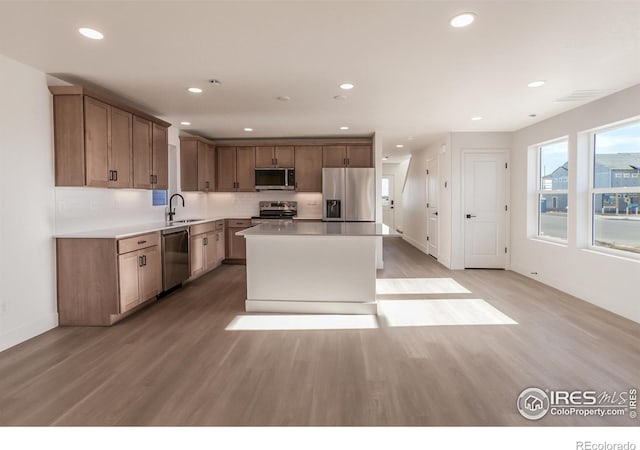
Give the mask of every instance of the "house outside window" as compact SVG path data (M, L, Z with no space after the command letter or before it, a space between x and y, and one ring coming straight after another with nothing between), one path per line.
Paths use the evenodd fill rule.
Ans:
M568 139L564 139L540 145L537 150L538 174L538 229L537 235L542 238L563 241L567 240L568 187L569 176L568 161Z
M591 243L594 248L606 248L640 254L640 122L637 121L623 125L598 131L593 134L593 146L591 195L592 211Z

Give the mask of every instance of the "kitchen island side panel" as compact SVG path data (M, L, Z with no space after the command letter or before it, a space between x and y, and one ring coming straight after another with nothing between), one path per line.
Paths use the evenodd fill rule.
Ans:
M247 236L247 298L252 301L267 300L329 302L375 302L376 254L376 236L304 236Z

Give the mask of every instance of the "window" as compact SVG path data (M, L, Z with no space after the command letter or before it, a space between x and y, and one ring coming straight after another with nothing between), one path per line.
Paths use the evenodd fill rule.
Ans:
M592 209L592 227L591 242L593 246L640 253L640 176L640 122L634 122L626 125L595 132L593 138L593 165L591 191Z
M566 241L567 235L568 189L568 140L562 140L545 144L538 147L538 188L537 192L538 204L538 236Z

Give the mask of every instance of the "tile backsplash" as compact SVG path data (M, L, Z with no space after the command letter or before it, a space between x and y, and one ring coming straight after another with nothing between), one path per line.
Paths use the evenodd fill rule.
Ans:
M166 219L167 206L152 206L152 191L131 189L112 189L65 187L57 187L55 191L56 207L56 234L71 232L160 222ZM234 193L214 193L184 192L185 208L180 201L173 203L176 208L176 219L219 217L233 217L242 218L258 215L258 202L266 200L293 200L298 202L298 216L320 218L322 213L321 201L323 196L319 193L301 193L268 191L266 192Z

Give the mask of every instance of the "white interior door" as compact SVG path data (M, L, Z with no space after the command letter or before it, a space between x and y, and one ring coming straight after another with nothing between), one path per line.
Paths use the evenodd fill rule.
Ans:
M465 268L505 268L506 263L506 154L502 152L491 152L483 153L469 152L464 155L464 219Z
M428 254L436 258L438 257L438 232L439 228L438 205L438 160L428 160L426 166L426 184L427 216L427 246Z
M383 218L383 224L387 225L391 230L395 230L395 220L394 179L394 175L383 175L382 178L381 194L382 198Z

